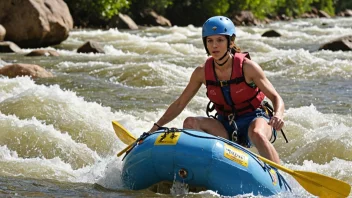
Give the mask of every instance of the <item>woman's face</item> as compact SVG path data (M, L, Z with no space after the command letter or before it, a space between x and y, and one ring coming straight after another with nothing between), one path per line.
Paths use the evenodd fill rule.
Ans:
M223 35L211 35L213 36L208 36L206 39L206 45L209 52L211 56L215 59L220 59L227 51L227 38Z

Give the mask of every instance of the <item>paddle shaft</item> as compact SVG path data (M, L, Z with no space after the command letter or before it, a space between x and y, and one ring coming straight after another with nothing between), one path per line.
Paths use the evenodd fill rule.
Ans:
M129 150L134 144L135 143L133 143L129 145L117 154L118 158L119 157Z
M293 170L287 168L271 161L265 158L255 154L254 152L253 154L262 161L276 168L280 169L280 170L289 174L293 176L297 176L302 178L303 179L308 180L315 183L316 185L320 185L321 184L317 183L307 176L306 176L302 174L297 173Z

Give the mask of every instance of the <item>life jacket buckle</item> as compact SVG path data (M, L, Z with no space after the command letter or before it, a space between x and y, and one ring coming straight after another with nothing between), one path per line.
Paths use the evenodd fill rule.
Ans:
M220 83L221 88L222 87L227 86L229 85L227 80L223 81L219 81Z

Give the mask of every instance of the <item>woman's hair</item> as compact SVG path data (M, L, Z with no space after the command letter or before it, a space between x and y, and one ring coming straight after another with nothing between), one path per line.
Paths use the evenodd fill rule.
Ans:
M231 53L234 53L232 54L236 53L240 53L241 51L240 47L238 46L234 43L233 42L233 47L231 49ZM234 35L230 37L230 40L234 42L236 37L235 35Z

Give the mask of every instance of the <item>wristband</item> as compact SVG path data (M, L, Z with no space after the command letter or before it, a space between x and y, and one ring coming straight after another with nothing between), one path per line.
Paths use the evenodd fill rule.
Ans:
M153 124L153 125L158 127L158 128L162 127L156 123Z

